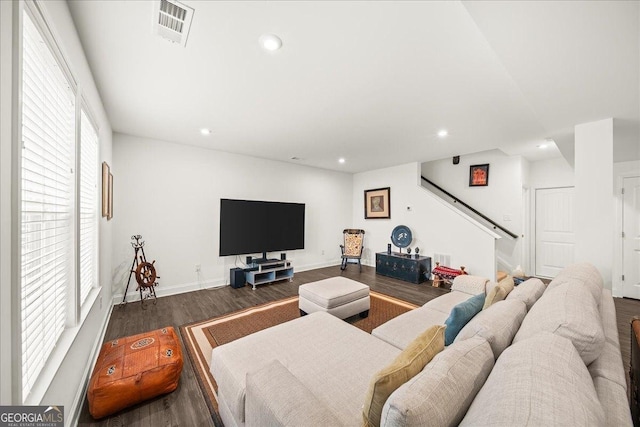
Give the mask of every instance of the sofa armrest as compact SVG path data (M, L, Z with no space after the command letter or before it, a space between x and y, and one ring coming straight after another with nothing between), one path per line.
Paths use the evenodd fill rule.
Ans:
M247 373L246 384L245 422L247 427L268 425L274 426L330 425L335 426L343 425L325 404L321 401L284 366L277 360L273 360L259 370Z
M471 295L475 295L486 292L486 285L489 279L483 277L464 274L466 275L460 275L454 278L451 288L452 291L457 291L466 293Z

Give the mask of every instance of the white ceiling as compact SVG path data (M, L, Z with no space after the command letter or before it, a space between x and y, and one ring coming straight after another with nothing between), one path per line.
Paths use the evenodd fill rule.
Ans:
M571 155L574 125L614 116L615 161L640 159L640 9L638 1L568 2L352 2L182 1L195 9L191 32L185 48L152 34L153 1L93 1L69 0L69 6L113 128L117 132L330 169L357 172L415 161L425 161L497 148L536 160L559 151L535 149L546 138L553 138L562 152ZM257 40L262 33L275 33L283 39L283 47L277 52L262 51ZM444 127L451 134L442 140L435 134ZM200 127L213 129L211 136L201 136Z

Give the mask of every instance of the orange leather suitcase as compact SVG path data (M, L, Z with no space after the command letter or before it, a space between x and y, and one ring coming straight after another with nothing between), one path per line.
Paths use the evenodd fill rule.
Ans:
M172 391L177 388L183 364L183 359L180 342L176 333L172 326L157 330L111 341L103 345L91 377L88 390L89 411L94 418L98 419L143 401Z

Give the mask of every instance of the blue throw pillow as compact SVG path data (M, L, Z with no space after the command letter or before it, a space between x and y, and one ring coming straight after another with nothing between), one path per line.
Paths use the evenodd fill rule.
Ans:
M478 313L482 310L485 299L485 293L480 293L457 305L453 308L449 316L445 322L446 327L445 332L445 346L451 345L462 328Z

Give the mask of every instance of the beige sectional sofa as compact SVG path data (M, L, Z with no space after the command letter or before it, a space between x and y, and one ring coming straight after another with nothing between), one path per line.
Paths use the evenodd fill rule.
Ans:
M610 291L602 288L602 277L590 264L576 264L565 269L547 287L535 278L518 286L503 299L483 310L461 329L453 343L440 352L415 376L395 390L384 403L380 425L390 426L455 425L590 425L631 426L631 419L626 394L626 381L619 348L615 309ZM218 398L221 417L225 425L362 426L362 408L370 380L376 373L392 362L415 337L431 326L445 323L453 307L479 293L500 294L490 290L496 285L485 279L459 276L448 293L386 323L368 334L326 313L315 313L251 335L214 349L211 362L211 371L218 385Z

